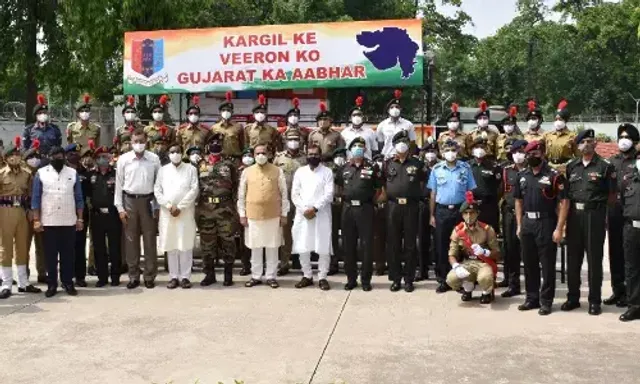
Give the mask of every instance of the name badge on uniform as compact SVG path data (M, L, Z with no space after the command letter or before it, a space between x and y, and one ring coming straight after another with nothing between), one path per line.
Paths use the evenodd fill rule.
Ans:
M17 200L14 200L13 203L13 207L21 207L21 202L18 198Z
M407 203L407 199L405 198L398 198L397 200L398 204L402 205L406 205Z
M351 203L352 206L360 206L361 204L359 200L352 200Z
M634 228L640 228L640 221L632 221L632 224Z
M541 184L551 185L551 182L548 176L543 176L539 181L540 185Z
M94 174L91 178L91 183L94 184L95 184L97 180L97 176L95 175Z
M109 213L109 209L107 208L100 208L100 212L104 214L108 214Z

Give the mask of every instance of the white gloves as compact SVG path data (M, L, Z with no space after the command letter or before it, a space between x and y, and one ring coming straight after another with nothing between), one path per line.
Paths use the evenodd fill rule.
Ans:
M455 263L452 267L456 275L459 279L463 280L470 276L470 272L463 266L458 263Z
M491 253L491 251L486 249L485 249L478 244L476 243L471 246L472 251L473 251L475 256L484 256L488 257Z

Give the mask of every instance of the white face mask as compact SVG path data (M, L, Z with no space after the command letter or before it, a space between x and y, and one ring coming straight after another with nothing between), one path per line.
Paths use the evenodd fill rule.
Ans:
M432 152L427 152L425 155L425 159L430 162L432 162L436 160L437 158L436 154Z
M89 120L90 116L90 112L80 112L79 114L79 118L84 121L85 121Z
M44 113L41 113L36 116L38 122L42 123L46 123L49 119L49 118L48 114Z
M152 113L153 120L157 122L162 121L163 117L163 113L161 112L156 112Z
M32 168L38 168L41 162L42 161L38 158L31 158L26 161L28 165Z
M132 149L137 153L141 153L145 151L146 145L143 143L136 143L132 144Z
M456 131L459 127L459 122L448 122L447 125L449 130L452 131Z
M230 119L232 114L231 113L230 111L222 111L221 113L221 117L226 120L228 120Z
M625 152L629 150L632 147L633 143L630 139L626 138L621 138L618 142L618 149L619 147L620 151Z
M508 134L511 134L514 130L515 127L512 125L505 125L504 128L504 132Z
M640 172L640 159L639 159L637 160L636 161L636 166L637 170L639 170Z
M400 116L400 109L396 107L391 107L388 112L390 116L395 118L396 117Z
M352 124L356 126L360 126L362 124L363 120L362 116L352 116L351 118Z
M131 121L135 120L136 116L136 114L132 112L128 112L124 114L124 117L126 121Z
M256 163L260 165L263 165L267 163L268 159L266 155L261 153L261 154L256 155L255 158Z
M486 150L482 148L474 148L472 152L473 152L473 156L478 159L483 158L486 154Z
M295 115L290 115L287 120L288 120L288 123L293 126L297 125L299 121L299 117Z
M446 161L450 162L454 162L456 159L457 155L455 151L447 151L444 153L444 157Z
M566 127L566 123L564 121L560 120L556 120L554 123L554 128L558 131L564 129Z
M408 147L407 143L403 142L402 142L395 144L395 149L397 153L403 154L407 152L409 147Z
M518 164L522 164L524 162L526 155L523 153L517 152L512 155L514 163Z
M254 164L254 160L253 157L247 156L246 156L242 158L242 162L245 166L249 166Z
M182 157L180 153L170 153L169 156L170 161L174 164L177 164L181 162Z
M538 120L536 119L530 119L532 120L528 120L528 128L531 129L536 129L538 126Z
M200 155L198 154L193 154L189 156L189 159L191 163L196 164L202 159Z
M265 115L264 113L255 113L254 115L254 119L259 123L264 121L266 116Z
M299 148L300 144L301 143L297 140L288 140L287 143L287 148L288 148L292 150L296 150Z
M199 120L199 116L197 115L189 115L188 118L189 122L193 124L197 123Z
M338 166L343 166L346 162L345 158L343 157L337 157L335 158L334 159L334 164L336 164Z
M477 120L477 123L479 127L484 128L488 127L489 123L489 120L487 119L483 119L481 118Z

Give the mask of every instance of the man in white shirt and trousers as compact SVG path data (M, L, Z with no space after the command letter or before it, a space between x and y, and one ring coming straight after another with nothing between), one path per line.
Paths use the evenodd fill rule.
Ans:
M377 140L384 145L380 153L384 156L385 160L393 157L396 152L392 140L395 134L403 130L407 131L410 142L410 149L415 146L416 137L415 128L412 122L401 117L401 103L400 99L402 95L401 90L395 90L393 99L391 99L387 105L388 118L380 122L376 130Z
M292 253L300 254L300 261L304 277L294 287L301 288L313 285L313 278L311 262L311 252L315 252L319 255L318 268L319 288L326 291L331 287L326 279L329 270L332 247L331 235L332 231L332 219L331 204L334 192L334 179L332 170L321 163L321 151L318 146L310 145L307 152L307 165L298 169L294 175L292 187L292 201L296 208L296 212L292 229L293 245Z
M274 289L279 287L276 278L278 263L278 249L283 243L282 227L286 225L290 205L288 197L286 179L283 170L268 162L269 152L266 144L257 144L254 149L255 164L248 167L242 172L238 189L238 199L237 206L241 224L245 227L244 234L245 244L251 251L251 271L252 277L244 286L253 287L262 283L263 267L263 248L266 255L266 268L265 275L267 284Z
M168 150L170 163L163 166L158 173L154 189L154 194L157 202L160 207L159 226L159 234L160 250L167 253L170 281L166 288L174 289L180 286L184 289L191 288L191 272L193 261L193 250L196 238L195 204L199 191L197 170L192 164L182 162L183 149L180 145L174 144Z
M154 218L157 209L154 199L154 187L157 174L161 166L159 158L156 154L146 150L147 134L141 129L136 129L132 134L132 150L119 156L116 167L116 180L114 202L123 223L125 235L125 256L128 267L129 281L126 288L131 289L137 288L140 284L140 234L143 238L145 262L144 271L144 283L146 288L151 289L155 287L155 280L157 273L156 222Z

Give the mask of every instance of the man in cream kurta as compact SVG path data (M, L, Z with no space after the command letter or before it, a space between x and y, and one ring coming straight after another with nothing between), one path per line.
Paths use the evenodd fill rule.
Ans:
M169 155L170 163L165 165L159 170L154 187L154 194L157 202L160 207L159 226L159 243L161 251L167 253L170 281L167 287L172 290L179 285L183 288L191 288L190 279L196 235L195 208L195 202L199 191L198 182L198 174L196 169L192 164L182 162L182 150L178 144L169 148Z
M291 198L296 209L296 213L292 229L293 245L292 253L300 254L300 261L304 277L296 284L296 288L303 288L313 284L313 279L311 263L311 252L315 252L319 255L318 264L319 287L323 290L329 290L330 287L326 279L330 266L332 222L331 204L333 200L334 188L334 179L332 170L322 164L320 149L316 146L309 146L307 157L307 165L298 169L295 174L293 180Z
M286 179L283 170L268 162L268 150L266 144L258 144L254 149L256 164L247 168L242 172L238 190L238 211L241 223L245 228L244 234L246 247L251 249L251 266L252 278L244 286L251 287L262 283L261 279L263 274L263 248L265 249L266 259L266 268L265 275L267 284L273 288L277 288L276 274L278 263L278 249L283 243L282 228L286 223L290 204L288 199Z

